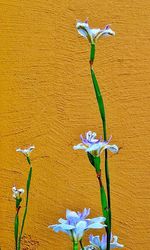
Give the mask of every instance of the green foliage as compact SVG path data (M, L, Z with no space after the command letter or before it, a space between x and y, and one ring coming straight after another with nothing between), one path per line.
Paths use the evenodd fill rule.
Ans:
M22 198L20 197L18 198L16 198L16 209L18 209L22 200Z
M15 249L17 250L18 248L17 249L18 241L18 234L19 224L19 220L18 213L16 213L15 220L14 229L15 243Z
M28 209L28 205L29 193L30 186L32 174L32 167L30 164L30 168L27 181L26 188L27 193L26 198L26 205L23 217L21 228L19 237L18 246L18 250L20 250L21 244L21 240L24 226L27 213Z
M94 158L94 165L97 173L101 172L100 171L100 165L101 161L100 156L94 156L93 160Z
M104 217L106 217L107 231L107 250L110 250L110 243L111 225L111 216L110 197L110 185L109 174L108 163L107 150L105 150L105 172L107 191L107 197L106 195L103 186L100 188L101 198L102 208ZM103 128L104 140L107 140L106 125L106 121L104 104L102 96L97 79L96 78L92 65L94 60L93 59L92 64L90 60L91 71L91 75L94 88L97 101L99 109L100 114L102 121ZM92 54L93 56L93 50L95 55L95 48L93 49L92 43L91 45L91 49L90 58Z
M78 250L78 243L77 242L73 242L73 250Z
M108 219L109 221L108 214L108 208L107 199L104 187L102 187L104 186L100 187L100 194L102 207L103 215L106 219L106 223L108 227Z
M105 120L105 112L103 100L100 89L98 83L98 82L95 75L94 71L91 67L91 75L92 79L95 92L98 104L99 109L103 123Z
M93 63L94 62L95 54L95 44L91 44L91 48L90 57L90 63Z

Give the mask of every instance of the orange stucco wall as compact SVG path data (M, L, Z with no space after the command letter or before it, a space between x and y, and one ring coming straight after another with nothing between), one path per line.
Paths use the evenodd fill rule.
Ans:
M113 143L118 144L121 149L118 155L110 155L111 184L113 225L113 232L118 235L121 243L125 244L125 250L149 250L149 212L150 206L149 199L149 132L149 104L148 99L150 89L149 85L150 71L148 62L150 57L149 43L150 23L150 0L141 1L137 0L115 0L111 1L85 0L78 1L72 0L55 1L49 0L0 0L0 81L1 85L0 98L0 113L1 117L0 128L1 134L0 141L0 160L1 164L0 177L0 243L2 250L14 250L13 225L15 206L11 190L14 183L19 187L24 187L28 171L28 167L23 157L15 152L16 147L31 144L36 145L36 151L32 154L33 164L33 176L30 197L30 204L27 221L25 228L24 249L56 250L71 249L71 243L66 235L53 233L47 226L51 223L55 223L57 219L64 216L66 208L81 210L85 207L92 209L91 216L98 216L100 211L98 185L95 179L95 174L83 152L76 152L72 150L72 146L78 143L80 134L88 130L95 130L100 135L102 131L97 106L91 81L88 62L89 48L87 41L80 37L75 30L76 19L84 20L88 16L91 27L103 27L110 22L116 33L115 37L101 40L97 44L95 70L103 93L107 116L108 126L108 134L113 136ZM88 235L86 234L85 243Z

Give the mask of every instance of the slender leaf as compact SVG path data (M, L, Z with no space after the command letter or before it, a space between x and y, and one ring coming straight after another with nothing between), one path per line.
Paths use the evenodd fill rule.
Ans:
M99 87L98 82L95 75L94 70L93 70L91 62L90 61L91 71L91 75L95 92L96 97L100 113L101 118L102 120L103 128L104 140L107 140L106 125L105 110L102 95ZM106 222L108 227L107 228L107 250L110 250L110 244L111 226L111 210L110 193L110 185L109 174L108 161L107 150L105 150L105 172L106 182L107 190L108 208L108 214L107 218L108 218ZM91 55L93 49L91 44L91 46Z
M17 250L18 248L18 234L19 224L19 220L18 213L16 213L15 220L14 229L15 243L15 249Z
M28 163L30 164L28 165L31 165L31 161L29 156L26 157Z
M108 212L107 199L104 187L102 187L104 186L100 187L100 191L101 201L102 207L103 215L106 219L106 225L108 222L108 218L109 220L108 216Z
M91 48L90 57L90 63L93 63L94 62L95 54L95 44L91 44Z
M20 198L16 198L16 209L18 209L22 200L21 196Z
M95 169L94 160L94 156L88 152L87 151L87 155L89 160L91 164L91 166L92 164Z
M28 209L29 192L31 180L32 174L32 167L30 164L30 168L28 176L26 188L27 192L26 199L26 205L23 217L21 228L19 237L18 250L20 250L21 244L21 240L24 226L25 222Z
M101 172L100 171L100 168L101 160L99 156L94 156L93 160L94 158L94 165L97 173Z
M103 100L100 90L97 79L96 78L95 74L93 69L91 69L91 75L92 79L95 92L99 108L102 120L105 121L105 112Z
M27 187L27 197L29 195L30 183L31 183L32 171L32 167L30 167L29 174L28 174Z

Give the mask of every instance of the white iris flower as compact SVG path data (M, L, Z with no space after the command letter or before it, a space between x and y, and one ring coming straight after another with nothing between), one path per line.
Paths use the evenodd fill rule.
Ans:
M88 23L88 20L84 21L86 22L77 21L76 25L77 31L78 29L79 34L85 38L87 38L90 43L94 44L98 39L102 37L113 36L115 35L115 33L110 27L110 25L106 25L104 29L96 28L92 29L92 27L91 29Z

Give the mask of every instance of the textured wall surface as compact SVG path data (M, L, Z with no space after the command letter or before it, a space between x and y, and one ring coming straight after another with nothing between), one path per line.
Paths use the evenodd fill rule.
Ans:
M89 43L78 35L75 29L76 18L84 21L87 16L91 26L103 28L108 23L112 23L112 29L116 31L116 37L101 40L97 44L95 71L101 87L105 102L108 124L108 134L113 136L113 143L118 144L121 149L118 155L110 155L111 184L113 224L113 232L118 235L121 243L125 244L125 250L149 250L149 225L150 221L149 212L150 208L149 195L150 182L149 177L149 112L150 70L149 66L150 52L149 46L150 40L150 0L112 0L99 1L95 0L83 0L79 1L71 0L56 1L48 0L0 0L0 81L1 85L0 98L0 134L0 157L1 161L0 174L0 242L2 249L10 250L14 249L13 225L15 210L15 204L12 198L11 188L14 183L19 187L25 187L25 183L28 172L28 167L23 156L15 152L16 147L31 144L36 145L36 151L32 154L33 164L33 176L30 197L30 204L27 222L25 226L24 249L55 250L71 249L71 242L66 235L53 233L47 226L51 223L55 223L59 217L64 217L66 208L81 210L85 207L92 209L91 217L99 215L100 210L98 186L94 172L83 152L74 152L71 147L79 142L79 135L89 130L94 130L100 135L102 131L90 76L88 61L89 55ZM86 233L85 242L88 235Z

